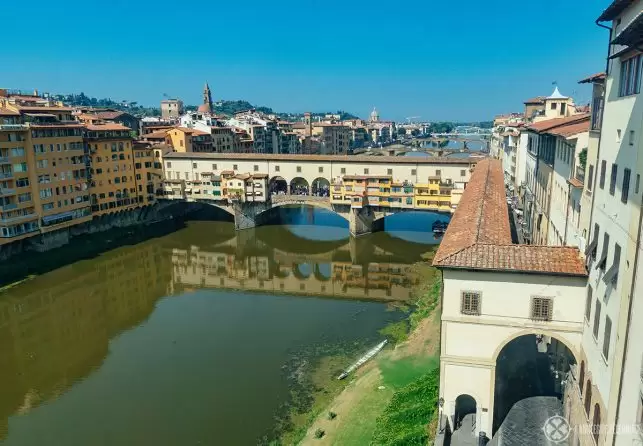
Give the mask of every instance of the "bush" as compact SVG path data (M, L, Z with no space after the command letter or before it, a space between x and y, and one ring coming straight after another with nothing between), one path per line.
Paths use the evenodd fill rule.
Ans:
M430 372L417 379L396 393L382 415L378 418L376 430L371 445L426 445L429 439L427 425L435 415L439 390L439 368L435 368Z
M315 432L314 435L316 439L320 439L325 435L325 431L321 429L318 428Z
M335 419L337 415L335 412L331 411L329 411L328 415L328 419L331 420Z

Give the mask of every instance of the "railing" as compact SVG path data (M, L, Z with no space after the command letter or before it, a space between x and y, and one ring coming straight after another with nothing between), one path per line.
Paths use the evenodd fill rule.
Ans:
M0 221L6 223L11 223L16 222L21 220L30 219L37 217L37 213L29 213L31 214L27 214L19 216L8 218L0 218Z
M15 203L9 203L11 204L1 205L0 206L0 211L8 211L12 210L17 209L17 204Z
M29 127L25 124L0 124L0 130L23 130Z
M16 192L17 191L13 188L0 188L0 196L5 195L14 195Z
M9 163L9 158L6 156L0 156L0 163Z
M4 179L13 178L13 172L0 172L0 179Z

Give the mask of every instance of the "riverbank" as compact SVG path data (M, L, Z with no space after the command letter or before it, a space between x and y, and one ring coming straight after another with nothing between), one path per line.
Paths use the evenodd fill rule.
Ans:
M417 389L424 389L435 384L439 362L440 300L440 278L438 272L424 264L419 264L415 267L422 276L421 284L416 291L417 298L415 309L408 318L409 334L407 339L397 344L394 348L384 350L372 361L356 372L344 386L336 388L336 394L323 399L331 402L325 405L317 403L308 416L308 428L303 436L300 431L283 437L281 444L324 445L370 444L376 434L380 437L388 435L386 428L395 429L394 425L386 422L385 413L395 413L395 408L390 406L392 401L417 398ZM427 438L433 437L434 426L424 429ZM421 429L424 421L420 420L419 425ZM398 327L394 332L401 333Z

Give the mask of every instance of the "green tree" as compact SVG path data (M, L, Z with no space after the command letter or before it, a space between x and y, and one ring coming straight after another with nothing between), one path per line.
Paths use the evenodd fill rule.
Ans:
M401 136L407 135L406 134L406 129L401 127L397 129L397 134Z

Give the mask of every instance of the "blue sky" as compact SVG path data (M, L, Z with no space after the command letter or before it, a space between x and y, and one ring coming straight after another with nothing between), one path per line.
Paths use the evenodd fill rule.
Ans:
M521 109L524 98L552 93L552 81L557 81L562 93L574 96L578 102L589 101L589 89L576 83L579 79L604 69L608 31L595 25L594 21L611 0L541 0L537 1L479 0L442 1L430 0L343 2L312 0L244 1L198 0L184 3L165 0L81 0L59 2L32 0L26 10L22 2L3 3L4 31L2 87L66 93L82 91L91 96L133 100L149 105L158 104L164 93L182 98L186 103L199 104L204 81L209 81L215 99L243 99L281 111L322 111L342 109L366 117L375 105L383 118L401 120L409 116L421 116L423 120L487 120L495 114Z

